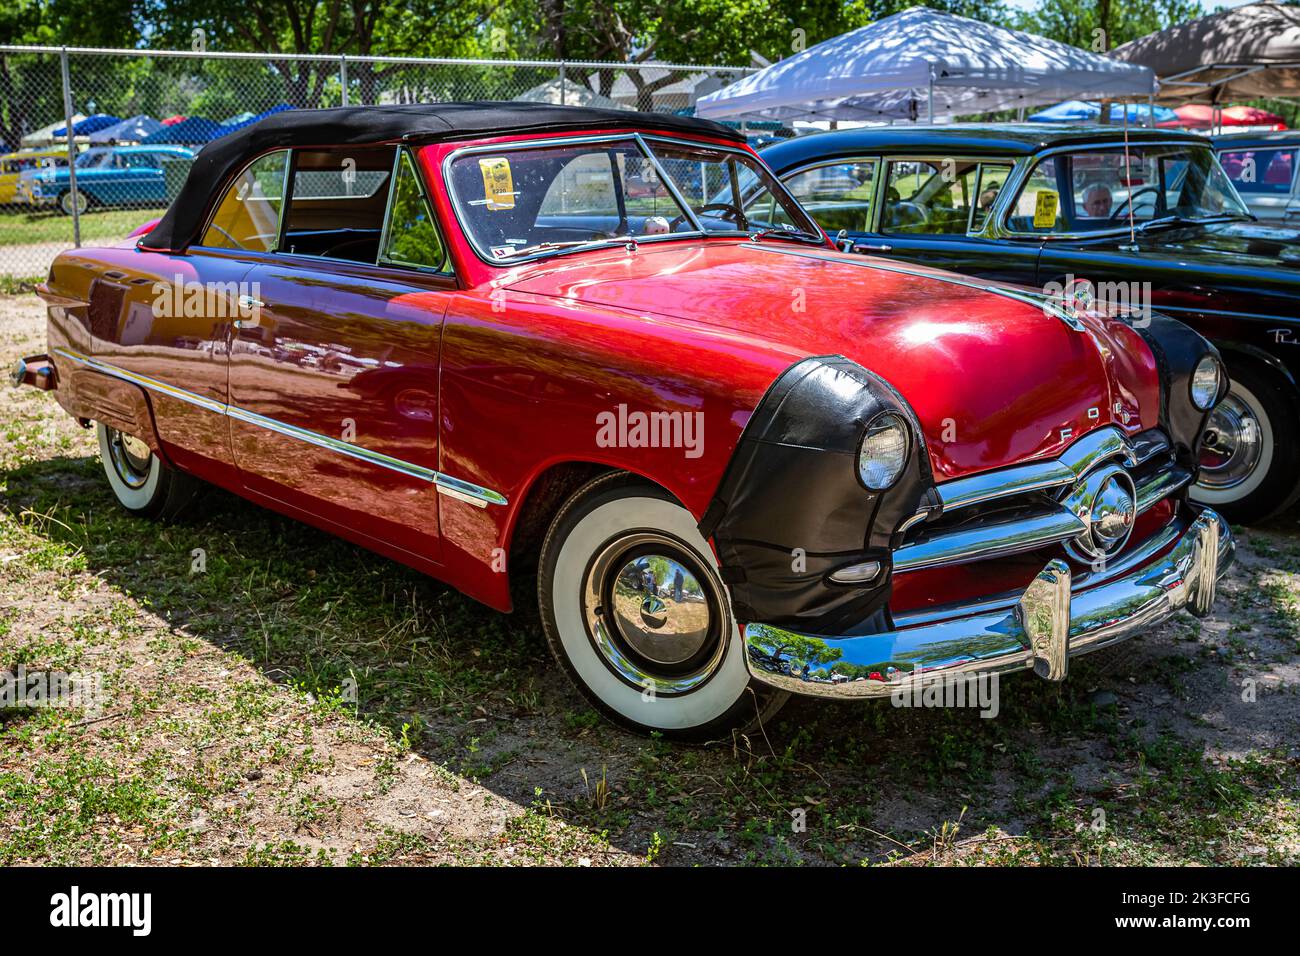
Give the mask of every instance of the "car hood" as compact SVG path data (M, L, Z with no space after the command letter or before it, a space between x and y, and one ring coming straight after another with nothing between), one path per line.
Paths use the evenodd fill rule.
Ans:
M1300 229L1249 222L1229 222L1200 227L1174 230L1163 235L1154 234L1139 243L1139 249L1149 245L1154 249L1162 249L1190 265L1200 263L1218 266L1236 266L1253 270L1281 269L1292 274L1291 280L1300 284Z
M520 270L505 283L513 290L728 330L749 341L764 343L795 360L814 355L842 354L891 382L915 411L925 434L936 479L943 480L1056 454L1087 431L1112 422L1130 433L1158 424L1159 378L1151 353L1138 334L1124 323L1099 316L1085 317L1082 332L1028 300L1026 291L1004 286L998 295L982 282L942 272L790 243L713 242L643 245L634 252L597 253L546 260Z

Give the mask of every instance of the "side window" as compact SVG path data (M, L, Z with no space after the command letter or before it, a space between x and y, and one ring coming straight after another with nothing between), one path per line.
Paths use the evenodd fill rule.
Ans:
M889 162L882 231L897 234L950 235L965 235L970 220L978 172L978 164L959 161L904 160Z
M976 201L971 217L970 232L978 232L983 229L989 214L1012 170L1010 165L983 163L980 167L978 183L976 191Z
M374 264L378 255L395 153L394 146L294 151L290 193L285 211L281 252Z
M1242 194L1261 195L1285 195L1290 192L1295 170L1296 150L1249 150L1220 153L1221 163L1237 190Z
M259 157L236 177L224 195L201 242L202 246L269 252L275 249L278 238L284 185L289 154L286 149Z
M399 265L419 267L441 272L449 271L447 252L438 231L435 219L421 188L418 176L409 152L402 150L398 160L397 177L393 187L390 213L380 258L384 261Z
M852 233L863 233L869 231L871 219L871 204L876 182L877 160L868 160L818 166L798 173L786 180L787 188L823 229L833 237L842 229Z
M1061 208L1057 162L1056 158L1048 158L1039 162L1034 168L1019 195L1007 221L1011 231L1023 233L1045 233L1064 231L1064 213Z

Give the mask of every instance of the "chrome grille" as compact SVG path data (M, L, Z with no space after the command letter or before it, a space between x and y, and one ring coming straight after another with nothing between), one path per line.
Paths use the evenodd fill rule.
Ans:
M975 475L941 484L936 489L942 506L937 512L919 512L903 523L904 543L894 552L894 572L946 566L1028 552L1070 541L1088 532L1087 523L1067 507L1064 500L1084 477L1103 464L1120 463L1135 481L1138 515L1191 482L1191 473L1175 463L1169 441L1160 431L1145 432L1131 439L1113 426L1104 426L1080 438L1058 458Z

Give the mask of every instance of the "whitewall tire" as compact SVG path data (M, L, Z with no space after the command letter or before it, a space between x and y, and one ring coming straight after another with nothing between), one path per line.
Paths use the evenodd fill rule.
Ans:
M171 467L150 451L143 441L98 422L96 427L102 463L110 487L120 505L129 512L144 517L170 518L178 514L193 497L197 484L195 480Z
M1201 445L1199 478L1191 493L1192 500L1212 507L1236 523L1250 523L1263 520L1294 503L1300 493L1300 433L1294 389L1275 374L1254 365L1239 364L1229 369L1231 382L1228 394L1210 414Z
M691 513L658 488L621 473L599 477L579 490L558 512L543 543L538 584L541 617L553 654L577 688L606 716L631 730L681 739L709 739L768 718L784 702L786 695L750 683L742 642L712 550L700 534Z

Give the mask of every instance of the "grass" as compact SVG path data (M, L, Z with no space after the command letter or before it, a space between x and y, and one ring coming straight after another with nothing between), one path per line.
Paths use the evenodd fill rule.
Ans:
M0 247L41 243L66 242L70 248L73 243L73 219L51 207L16 211L12 208L0 210ZM166 207L142 209L93 208L79 218L82 244L106 240L122 239L143 223L162 215Z
M101 673L107 694L100 717L73 710L0 710L0 864L64 862L280 865L533 864L1167 864L1300 863L1299 762L1294 748L1259 745L1228 759L1172 719L1174 712L1213 713L1239 690L1236 669L1267 642L1286 663L1295 661L1295 576L1284 570L1226 594L1226 621L1177 622L1135 650L1137 663L1114 672L1092 656L1079 659L1061 686L1022 676L1001 681L1000 714L795 701L762 733L692 749L625 735L601 720L556 674L531 613L500 616L426 577L217 491L179 523L157 526L115 508L100 471L91 434L76 427L46 394L7 391L0 435L0 665ZM1261 697L1260 709L1294 699L1291 687ZM1121 707L1096 707L1096 688L1117 692ZM1212 651L1219 641L1235 649L1227 662ZM195 548L205 551L204 571L192 571ZM6 360L22 343L3 339Z

